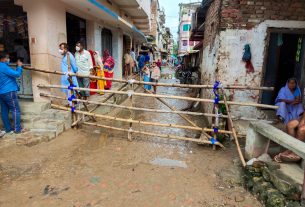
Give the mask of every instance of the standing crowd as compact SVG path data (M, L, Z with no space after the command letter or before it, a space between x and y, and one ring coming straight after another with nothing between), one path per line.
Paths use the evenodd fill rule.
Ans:
M61 85L67 86L67 89L62 89L68 99L72 97L71 90L68 90L68 87L75 87L105 90L110 90L112 86L112 79L114 75L114 71L115 61L107 49L104 51L102 56L96 51L86 50L84 44L80 41L75 44L75 54L70 53L68 43L61 43L59 46L59 52L62 56L61 65L61 71L65 74L61 78ZM22 67L24 62L28 63L29 59L24 50L17 41L16 54L21 57L17 57L17 65L16 69L10 67L10 63L9 54L5 50L4 45L0 43L0 94L1 116L4 127L4 131L0 131L0 137L2 137L6 134L13 133L19 134L27 131L21 127L21 113L18 98L19 87L16 80L22 76L23 69ZM161 60L154 61L152 51L140 53L137 58L133 48L132 47L131 51L127 51L124 57L124 74L126 79L132 74L139 74L143 77L145 82L149 82L158 83L161 75L161 68L162 64ZM87 100L89 96L95 94L95 92L85 91L76 92L77 98ZM90 75L106 78L106 81L102 80L90 79ZM151 85L145 85L145 90L151 90ZM12 113L13 125L11 122L9 116L10 111ZM156 94L157 87L153 84L154 92ZM71 76L71 74L77 74L77 76ZM98 93L103 95L103 91Z

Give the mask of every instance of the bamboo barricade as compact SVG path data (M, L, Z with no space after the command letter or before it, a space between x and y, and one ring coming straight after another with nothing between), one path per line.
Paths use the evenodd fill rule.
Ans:
M141 111L159 113L180 114L187 115L199 116L216 117L216 115L215 114L205 113L196 112L180 111L173 111L161 110L145 108L132 107L124 106L116 104L104 103L104 101L102 102L93 101L77 99L72 100L75 102L78 102L92 104L102 106L112 107L130 110ZM49 95L51 94L40 93L40 96L45 97L63 100L67 100L68 99L59 96ZM228 118L228 116L226 115L220 115L219 118Z
M170 106L167 102L160 98L156 97L157 100L159 101L167 107L174 112L177 111L175 107ZM177 114L191 125L195 127L198 127L195 123L183 114ZM203 135L207 141L209 138L209 134L208 134L204 131L202 131L201 134L202 135L201 138L203 138ZM142 88L148 93L153 94L152 92L147 90L143 87Z
M78 110L75 110L75 113L81 114L89 116L93 116L97 118L101 118L111 120L119 121L127 123L133 123L142 125L155 126L164 127L181 129L197 131L213 132L213 129L203 128L197 127L187 126L172 124L164 124L160 123L143 121L128 119L121 118L104 115L87 112ZM71 109L67 107L60 106L55 104L51 104L52 107L58 109L59 109L67 111L71 111ZM226 134L232 134L232 131L220 130L219 133Z
M242 153L239 142L235 127L234 126L233 119L232 121L231 114L230 107L229 107L226 96L224 92L224 90L222 90L223 96L224 101L227 112L228 118L229 123L231 127L232 134L234 138L237 148L240 159L244 168L245 166L246 168L246 164L245 159Z
M149 85L158 86L169 87L188 88L207 89L212 89L214 85L201 85L181 84L177 84L159 83L155 83L139 81L134 81L134 84L143 85ZM258 90L273 91L275 87L253 87L247 86L231 85L227 85L222 87L225 89L240 90ZM69 75L74 76L99 80L109 80L114 82L125 83L129 83L129 81L127 80L118 79L110 78L104 78L90 75L88 76L70 73ZM26 66L24 66L24 69L39 72L51 74L60 75L65 75L65 73L58 71L49 71Z
M144 135L158 137L166 139L173 139L183 141L187 141L194 142L200 144L213 144L209 141L192 138L189 138L173 135L157 134L148 132L133 130L129 130L121 128L114 127L98 124L86 122L83 123L86 125L100 127L102 128L115 130L129 133L142 134ZM214 144L221 147L222 148L226 148L220 143L216 143Z
M149 97L160 98L175 99L179 100L192 101L210 103L214 103L214 100L210 99L193 98L191 97L173 96L156 94L152 94L136 93L136 92L132 94L134 96ZM274 109L278 109L278 106L269 105L263 104L249 103L243 102L239 102L227 101L228 106L229 105L244 106L250 106L259 108ZM74 90L85 91L100 92L107 93L111 93L123 95L128 95L128 93L127 92L119 91L106 90L92 89L83 88L75 87ZM68 86L54 85L43 85L41 84L37 86L43 88L53 88L64 89L68 89ZM224 101L219 101L220 104L225 104Z

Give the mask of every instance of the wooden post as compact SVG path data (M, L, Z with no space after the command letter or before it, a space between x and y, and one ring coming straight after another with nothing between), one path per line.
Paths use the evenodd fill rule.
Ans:
M244 168L246 165L246 163L243 155L241 150L238 138L234 125L233 121L232 121L230 109L227 101L226 95L223 89L222 92L225 106L227 111L228 119L232 129L232 134L234 138L238 152L239 156L243 166Z

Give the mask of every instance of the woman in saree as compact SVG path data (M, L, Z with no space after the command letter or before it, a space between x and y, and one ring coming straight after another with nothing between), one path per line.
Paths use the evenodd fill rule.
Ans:
M143 68L142 70L144 78L144 82L150 82L150 73L149 64L146 64ZM151 90L151 85L144 85L144 88L147 90Z
M276 99L276 104L279 108L277 110L277 116L281 121L285 123L287 132L290 136L294 137L299 140L304 141L305 139L305 119L304 112L301 100L301 91L295 78L290 78L287 82L285 87L281 89ZM290 150L287 150L275 156L274 159L277 162L281 162L285 161L289 162L295 162L300 160L301 158Z
M95 65L94 66L96 71L96 75L99 77L105 78L104 67L103 62L100 55L98 51L95 51L94 54ZM105 89L106 81L104 80L97 80L97 87L99 90L103 90ZM103 92L99 92L100 95L104 95L104 93Z
M113 69L115 65L115 61L114 60L110 54L109 50L107 49L104 51L103 58L102 62L104 66L104 71L106 79L107 78L113 78ZM108 80L106 81L105 90L110 90L112 86L112 81L110 80Z
M93 68L90 72L90 75L95 76L97 75L96 66L96 64L94 56L94 51L90 50L89 51L89 52L91 56L92 62L94 67ZM97 89L97 80L95 79L90 79L90 89ZM95 93L97 92L90 91L90 96L97 94Z

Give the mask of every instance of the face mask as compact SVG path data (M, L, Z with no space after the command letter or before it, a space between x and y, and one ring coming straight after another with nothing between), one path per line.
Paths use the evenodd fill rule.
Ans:
M76 46L75 50L76 48L76 51L80 51L80 47Z
M58 51L62 56L64 52L64 50L60 49L59 49Z

